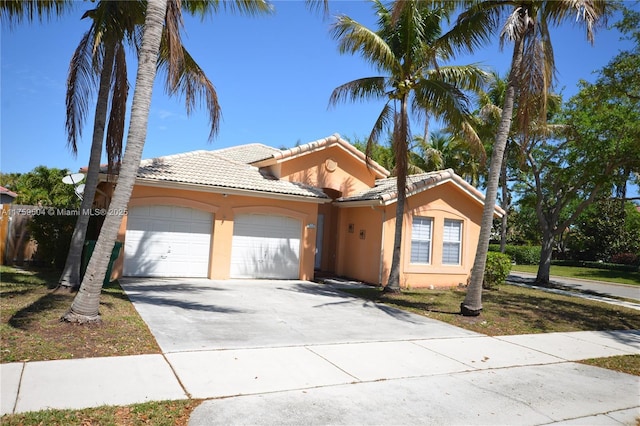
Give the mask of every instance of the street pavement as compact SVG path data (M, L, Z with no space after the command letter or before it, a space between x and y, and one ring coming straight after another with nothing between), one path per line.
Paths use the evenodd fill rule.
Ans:
M104 405L123 405L155 400L196 398L205 400L191 415L190 425L239 424L593 424L633 424L640 415L640 377L574 362L588 358L640 353L640 331L607 331L488 337L433 320L364 301L339 292L337 286L295 281L268 281L150 280L122 280L122 285L161 346L164 354L0 364L2 414L57 408L83 408ZM252 329L249 337L237 336ZM163 306L167 318L158 315ZM193 332L195 343L188 343ZM202 319L214 315L212 322Z

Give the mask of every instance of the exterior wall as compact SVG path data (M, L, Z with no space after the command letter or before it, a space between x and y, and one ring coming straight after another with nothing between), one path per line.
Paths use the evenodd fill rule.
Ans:
M339 244L338 249L338 259L336 263L336 271L338 275L354 278L369 283L380 284L380 266L382 235L382 224L383 213L382 209L373 209L369 207L359 207L357 208L346 208L340 209L340 217L338 229Z
M405 288L436 287L452 287L462 283L466 283L473 265L480 229L482 206L453 183L446 183L410 197L405 210L403 229L401 260L401 286ZM386 285L392 260L395 225L395 217L396 203L387 206L376 208L374 213L370 207L348 208L341 209L342 218L339 231L339 249L338 274L366 282ZM412 219L414 215L433 218L431 253L431 262L427 265L414 264L410 263ZM462 221L461 265L442 265L444 219L453 219ZM368 230L365 242L358 240L359 229ZM353 234L348 234L348 223L354 223L355 229ZM382 266L378 261L382 257Z
M277 175L280 179L307 184L319 188L329 188L340 192L342 196L347 196L374 186L376 177L373 171L368 169L363 161L356 158L339 146L335 145L328 148L283 161L280 165Z
M482 206L453 183L445 183L415 196L410 197L406 211L403 233L403 246L401 262L403 272L401 284L405 287L451 287L466 283L471 271L473 264L479 236L482 211ZM410 263L411 243L412 216L421 216L433 218L431 265L418 265ZM442 263L444 219L462 220L462 236L461 259L459 265L446 265ZM392 261L389 256L389 266Z
M254 213L280 215L293 217L301 221L300 279L309 280L313 278L316 229L308 229L307 225L316 224L318 207L316 203L300 202L278 199L272 199L231 195L226 196L214 193L135 185L129 207L144 205L170 205L193 208L210 212L214 215L208 278L213 279L228 279L230 270L231 246L233 231L233 219L236 214L249 214ZM122 275L123 252L114 266L114 278ZM124 242L128 218L124 217L119 233L119 240Z
M331 204L330 203L318 205L318 215L322 214L324 217L324 224L321 253L321 257L320 270L331 272L335 272L336 268L336 262L337 258L336 247L338 236L339 209Z

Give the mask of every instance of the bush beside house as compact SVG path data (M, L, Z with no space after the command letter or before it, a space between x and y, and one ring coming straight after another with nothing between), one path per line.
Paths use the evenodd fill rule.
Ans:
M488 289L496 289L499 285L504 284L511 270L511 258L509 255L497 252L488 252L487 257L483 283L483 288Z

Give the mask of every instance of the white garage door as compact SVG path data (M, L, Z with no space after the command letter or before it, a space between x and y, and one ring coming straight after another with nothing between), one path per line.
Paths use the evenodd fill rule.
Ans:
M131 208L128 213L127 228L125 240L124 276L173 277L207 277L208 271L212 225L212 214L207 212L188 208L173 206L142 206Z
M299 278L301 224L299 220L283 216L253 215L238 215L234 220L234 226L232 246L230 274L231 278L264 278L295 279Z

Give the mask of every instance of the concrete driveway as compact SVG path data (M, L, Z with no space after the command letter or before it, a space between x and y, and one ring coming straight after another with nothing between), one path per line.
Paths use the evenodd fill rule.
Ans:
M304 281L256 280L240 280L218 281L202 279L130 279L126 278L119 281L155 337L164 353L204 350L297 346L338 343L351 343L474 336L478 334L437 321L353 297L331 286Z

